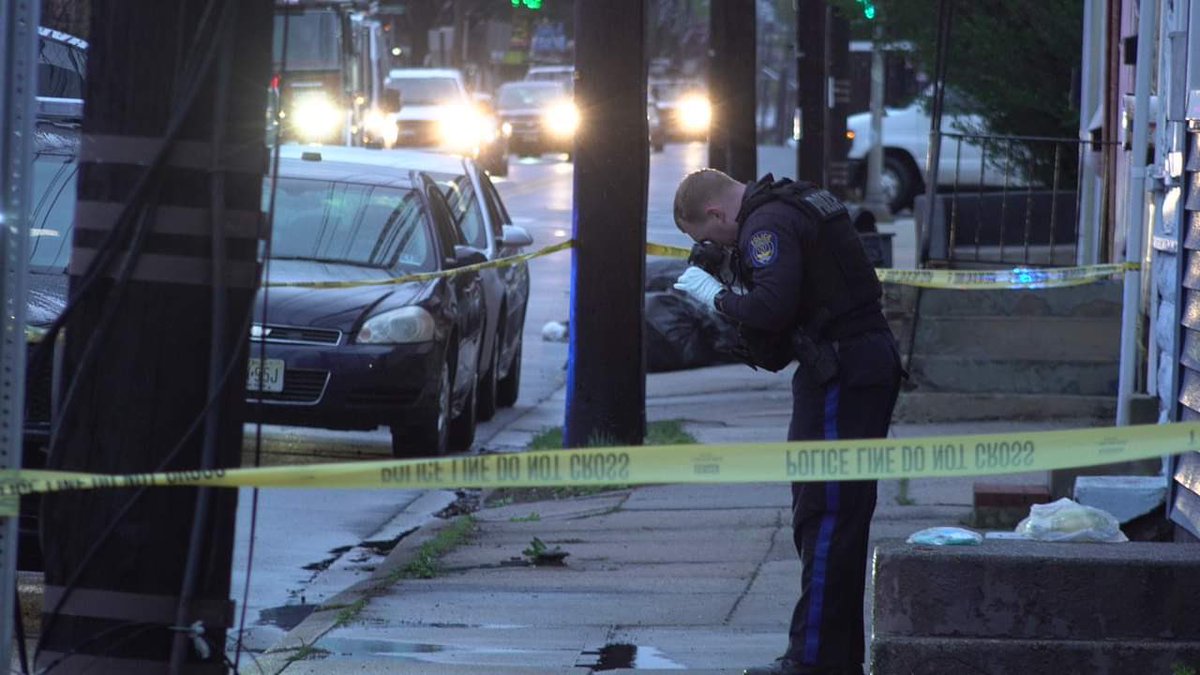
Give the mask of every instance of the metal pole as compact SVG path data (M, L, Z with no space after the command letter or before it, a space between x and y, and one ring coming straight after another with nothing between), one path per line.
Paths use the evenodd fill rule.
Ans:
M881 43L882 37L881 31L877 25L872 43L870 103L871 122L870 129L871 137L868 155L867 176L864 194L864 208L872 213L878 222L890 222L894 219L889 206L882 192L881 181L884 157L882 139L882 128L884 108L884 55Z
M28 223L35 112L37 33L40 3L23 0L7 0L0 5L0 53L3 57L0 93L1 124L0 137L0 231L0 300L3 309L0 321L0 470L21 468L26 344L24 337L26 306L25 290L28 261ZM0 505L0 566L0 662L6 670L12 662L13 622L15 597L19 514L19 499L9 497Z
M923 221L916 223L920 226L918 241L918 266L923 265L928 259L932 228L934 221L936 192L940 168L941 130L948 46L950 35L952 8L952 0L940 0L938 11L939 20L935 61L934 90L931 112L930 138L926 169L925 210Z
M1133 136L1130 154L1130 173L1126 203L1126 262L1142 264L1145 258L1146 158L1148 143L1150 81L1154 60L1154 40L1157 23L1158 0L1142 0L1138 21L1138 41L1135 77L1135 105L1132 123ZM1137 373L1142 317L1142 269L1134 269L1125 271L1122 317L1117 409L1116 425L1129 425L1131 416L1131 405Z

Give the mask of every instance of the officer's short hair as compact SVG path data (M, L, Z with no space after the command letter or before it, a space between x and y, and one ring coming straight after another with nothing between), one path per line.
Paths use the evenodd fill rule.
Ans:
M731 187L741 185L728 175L718 169L706 168L689 173L678 186L674 201L674 221L681 230L684 223L695 223L703 220L705 207L715 197Z

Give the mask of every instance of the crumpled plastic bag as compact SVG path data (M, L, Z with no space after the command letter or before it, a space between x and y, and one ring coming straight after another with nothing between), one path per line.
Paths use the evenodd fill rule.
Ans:
M1016 532L1036 541L1122 543L1129 540L1120 529L1120 524L1114 516L1100 509L1079 504L1068 498L1063 498L1049 504L1037 504L1031 506L1031 513L1017 525Z
M908 537L907 543L911 544L941 546L953 546L978 545L982 543L984 538L981 534L967 529L956 527L934 527L917 531Z

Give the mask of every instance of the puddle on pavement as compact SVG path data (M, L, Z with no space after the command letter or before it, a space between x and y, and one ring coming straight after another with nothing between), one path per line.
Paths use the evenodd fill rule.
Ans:
M657 648L649 646L620 643L607 645L596 652L583 652L587 654L594 654L598 657L596 664L588 666L595 671L602 671L622 669L686 669L683 665L674 662L664 656Z
M260 610L259 625L275 625L287 632L299 624L317 609L319 605L311 604L295 604Z
M455 659L460 658L464 655L481 654L511 654L534 653L535 650L527 650L497 647L466 647L455 645L407 642L378 639L327 637L317 641L313 647L328 651L330 658L357 656L379 656L413 660L434 662L442 660L428 655L443 654L454 654L448 658Z

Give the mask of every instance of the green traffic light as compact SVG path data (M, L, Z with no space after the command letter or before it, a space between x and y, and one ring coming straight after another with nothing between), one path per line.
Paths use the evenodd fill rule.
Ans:
M542 8L543 0L524 0L525 5L532 10L539 10Z
M867 4L864 8L864 14L865 18L869 20L873 20L876 15L876 7L872 4Z

